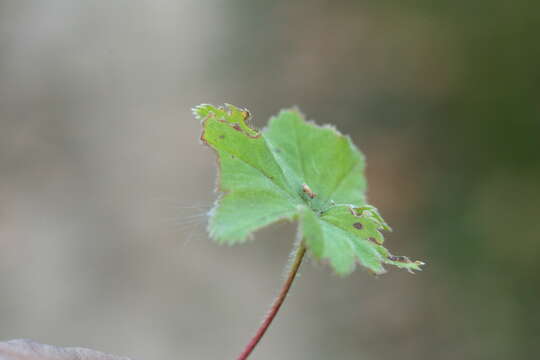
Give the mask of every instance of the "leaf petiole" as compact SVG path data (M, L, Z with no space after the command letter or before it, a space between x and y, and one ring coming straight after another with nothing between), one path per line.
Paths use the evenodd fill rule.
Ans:
M248 358L264 335L278 312L288 293L302 263L306 250L304 243L300 236L296 250L294 252L294 257L291 262L286 281L284 283L278 295L275 299L268 313L265 317L260 327L237 359L238 360L244 360Z

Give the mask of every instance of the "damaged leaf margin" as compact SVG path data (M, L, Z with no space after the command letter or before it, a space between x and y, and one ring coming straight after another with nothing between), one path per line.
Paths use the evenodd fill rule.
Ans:
M215 151L218 158L220 174L217 187L221 193L210 215L209 226L210 236L219 243L234 244L246 241L254 231L280 220L298 221L306 245L312 257L327 263L340 275L348 275L359 264L375 274L385 273L384 264L392 265L410 271L421 270L422 261L411 261L408 257L392 255L383 245L384 239L382 231L392 231L375 208L365 202L366 181L364 175L364 157L348 137L342 135L330 126L318 126L311 122L307 122L297 109L284 110L270 120L268 127L260 132L248 126L250 111L227 104L219 108L204 103L192 109L195 117L202 122L203 130L201 140Z

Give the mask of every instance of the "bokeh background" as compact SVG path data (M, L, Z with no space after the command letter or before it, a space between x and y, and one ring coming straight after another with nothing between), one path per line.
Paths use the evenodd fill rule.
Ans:
M369 202L377 206L396 231L386 237L393 251L427 261L426 271L413 276L396 270L376 279L363 270L341 280L323 266L306 264L283 310L252 358L257 359L534 359L540 339L540 246L540 2L522 0L446 1L234 1L158 0L146 1L0 0L0 340L24 337L61 346L78 345L141 359L234 359L256 328L280 285L294 233L294 224L279 224L258 232L255 242L231 248L214 245L205 234L206 213L213 203L216 170L213 153L199 144L200 125L192 118L190 108L202 102L235 104L250 107L259 128L282 107L297 105L317 123L333 123L356 142L368 157Z

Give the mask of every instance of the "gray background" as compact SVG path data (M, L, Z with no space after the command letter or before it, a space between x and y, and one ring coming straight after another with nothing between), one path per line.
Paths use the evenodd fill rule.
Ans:
M528 2L384 1L329 2L325 1L148 1L0 0L0 340L24 337L61 346L83 346L140 359L230 359L237 355L259 323L280 286L295 230L292 224L277 224L258 233L254 242L231 248L210 243L205 232L206 214L214 200L215 161L212 151L199 145L200 126L191 116L190 107L200 103L231 103L250 108L259 127L282 107L297 105L317 123L333 123L359 145L368 158L369 198L396 230L386 240L392 251L428 261L425 272L413 276L396 270L376 279L363 270L341 280L323 266L305 264L290 296L253 359L509 359L531 355L538 340L538 216L540 212L539 169L539 87L538 6Z

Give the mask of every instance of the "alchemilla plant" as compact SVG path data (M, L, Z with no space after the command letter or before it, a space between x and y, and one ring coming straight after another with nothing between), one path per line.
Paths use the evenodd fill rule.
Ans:
M201 121L203 129L201 137L202 142L216 151L219 164L219 177L218 190L220 195L211 213L208 227L210 235L216 242L230 245L245 242L256 230L280 220L298 221L298 234L288 278L263 323L237 360L247 359L269 326L284 300L306 253L314 259L328 263L335 273L341 276L349 275L359 265L374 274L384 274L386 264L410 271L420 270L422 262L391 254L384 246L383 231L392 231L375 207L366 203L366 180L364 174L365 161L363 155L347 136L341 134L331 126L319 126L306 120L297 109L284 110L270 120L268 127L260 132L249 125L250 111L226 104L223 108L204 104L193 108L194 116Z

